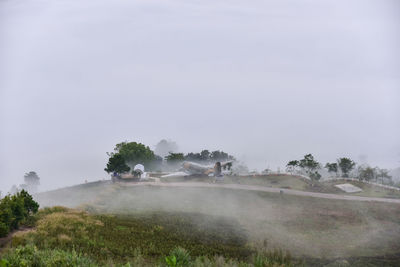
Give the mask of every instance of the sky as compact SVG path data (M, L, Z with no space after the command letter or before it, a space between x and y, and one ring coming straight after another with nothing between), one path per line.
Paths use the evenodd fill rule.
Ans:
M22 184L24 173L33 170L40 175L43 190L108 178L104 170L107 160L106 152L113 150L115 144L125 140L141 142L151 147L164 138L177 142L181 152L196 152L203 149L222 150L234 155L252 169L283 168L289 160L300 158L310 152L323 163L345 156L359 162L387 168L400 167L400 2L396 0L286 0L253 1L221 0L184 1L180 0L2 0L0 4L0 190L6 193L13 184Z

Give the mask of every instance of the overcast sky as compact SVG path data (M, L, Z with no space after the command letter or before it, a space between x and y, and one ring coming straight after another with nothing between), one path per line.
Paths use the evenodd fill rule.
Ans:
M300 158L307 153L313 153L320 162L332 161L341 156L348 156L357 161L388 168L400 167L400 1L378 0L286 1L170 0L1 0L0 5L0 190L6 191L14 184L22 184L24 173L33 170L40 174L43 190L108 177L103 170L107 161L106 151L111 151L116 143L126 140L142 142L152 148L163 137L177 142L182 152L222 149L244 161L252 168L283 168L288 160Z

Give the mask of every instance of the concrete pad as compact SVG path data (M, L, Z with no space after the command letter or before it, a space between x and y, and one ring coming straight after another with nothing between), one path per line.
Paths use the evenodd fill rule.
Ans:
M335 187L336 187L347 193L352 193L361 192L362 190L362 189L358 187L351 184L345 183L347 184L343 184L335 185Z

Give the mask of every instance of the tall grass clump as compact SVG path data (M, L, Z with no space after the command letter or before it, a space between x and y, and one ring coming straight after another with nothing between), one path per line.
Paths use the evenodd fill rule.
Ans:
M275 249L271 251L266 250L260 251L255 255L253 260L254 266L254 267L287 266L293 266L291 256L289 252L284 252L280 249Z
M1 257L0 264L1 267L26 266L42 267L53 266L58 266L62 267L67 266L76 267L80 266L85 267L93 267L98 265L94 261L75 252L74 250L70 252L62 250L56 249L50 249L40 250L36 247L32 245L26 245L28 246L18 247L10 250Z

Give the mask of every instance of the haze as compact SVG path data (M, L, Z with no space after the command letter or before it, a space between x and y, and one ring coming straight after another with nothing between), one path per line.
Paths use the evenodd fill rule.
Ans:
M177 142L182 152L222 149L257 169L284 167L287 162L312 152L320 162L332 161L341 156L348 156L357 161L392 169L400 165L400 4L397 0L355 1L201 1L43 0L0 1L0 191L8 191L12 184L22 184L24 173L33 170L41 176L42 190L109 177L103 170L107 161L106 151L111 151L116 143L126 140L141 142L153 148L160 139L167 138Z

